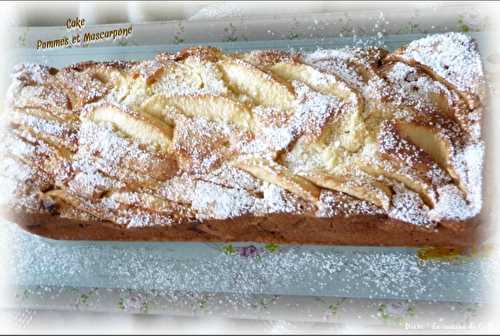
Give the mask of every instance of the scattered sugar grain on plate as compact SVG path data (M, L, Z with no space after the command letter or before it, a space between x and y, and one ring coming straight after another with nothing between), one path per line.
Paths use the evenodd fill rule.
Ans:
M186 258L178 258L168 249L160 253L151 253L151 248L134 245L125 248L95 244L54 244L23 233L16 228L11 237L13 247L8 269L10 274L21 277L31 274L51 274L51 284L66 285L70 279L78 280L80 284L90 283L95 276L84 270L99 265L101 279L112 279L121 286L138 290L155 290L165 294L169 291L189 291L196 297L204 292L229 291L242 297L270 292L283 295L300 288L302 293L316 295L331 291L331 282L336 282L336 295L350 296L354 293L368 293L375 298L396 297L400 298L425 299L444 285L440 281L446 277L451 268L476 284L484 274L477 268L471 269L465 265L452 265L447 262L422 262L412 251L388 249L376 251L369 249L308 248L284 245L277 253L263 252L260 258L244 258L237 255L227 255L218 249L223 245L215 244L217 251L202 244L194 248L205 253L193 255L193 261L186 262ZM235 299L235 304L239 304L239 300Z

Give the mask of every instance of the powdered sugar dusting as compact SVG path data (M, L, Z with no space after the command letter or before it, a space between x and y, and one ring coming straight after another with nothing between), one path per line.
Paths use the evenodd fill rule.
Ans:
M218 219L224 219L236 217L250 212L251 209L255 202L255 198L252 195L245 191L240 189L232 189L209 183L202 181L198 181L195 186L194 195L195 196L192 202L193 209L198 210L198 219L205 219L213 218Z
M264 215L278 213L290 213L299 214L311 209L307 209L307 204L302 200L296 196L284 190L278 186L264 181L262 188L262 198L257 198L252 211L257 214Z
M220 95L227 94L228 90L221 78L221 74L214 64L206 62L202 64L194 57L189 57L184 63L168 66L165 72L152 86L153 93L158 94L164 94L168 96L197 95Z
M204 180L231 188L236 188L245 190L250 191L260 191L262 186L262 182L254 177L248 173L237 168L226 164L224 164L219 168L214 170L205 176Z
M348 217L356 215L382 215L385 213L382 209L375 206L369 202L357 199L353 197L343 193L328 191L325 190L321 192L320 201L318 204L318 211L316 212L316 216L329 218L339 216L344 216Z
M467 190L465 198L463 193L457 186L451 185L444 186L438 189L439 196L439 201L436 207L431 211L430 215L436 220L446 219L457 220L463 220L474 217L480 213L482 206L482 182L484 147L482 143L470 145L457 154L454 159L454 165Z
M291 121L291 128L293 133L299 134L308 138L314 138L320 135L322 129L327 121L330 121L340 114L342 106L341 102L338 98L321 94L313 91L307 86L297 81L293 81L292 84L293 84L298 97L296 110Z
M359 87L363 87L363 77L353 68L352 62L355 58L355 49L349 48L338 50L331 50L319 49L316 51L305 56L305 62L317 67L323 71L337 74L344 80Z
M437 206L429 212L430 217L437 221L442 219L459 220L464 220L471 217L473 217L478 211L465 200L461 191L455 186L451 185L447 185L437 189L440 196Z
M32 157L40 171L30 172L30 166L24 174L5 172L21 182L51 176L41 194L54 190L67 197L69 202L88 215L130 227L182 224L196 220L237 218L245 215L260 216L284 213L332 218L337 216L384 215L425 228L433 228L441 219L465 220L479 213L481 206L482 161L484 148L480 139L480 112L463 106L462 99L447 83L481 98L482 69L475 45L463 35L446 34L413 42L404 51L405 63L385 60L386 51L375 48L348 48L340 50L320 50L292 60L285 52L276 62L288 62L287 67L303 62L312 75L307 81L290 80L265 69L269 64L251 64L229 55L221 55L213 49L200 48L174 55L166 61L147 61L121 66L98 76L91 71L100 64L83 64L58 70L36 65L27 65L16 68L8 98L9 122L16 127L23 127L24 141L12 141L14 161ZM237 102L245 112L245 122L229 123L168 106L160 114L141 117L143 102L154 94L172 97L209 95ZM124 105L137 119L137 127L163 119L164 147L156 147L125 132L112 122L94 121L90 116L93 109L107 102ZM432 160L431 156L396 130L396 120L410 123L424 120L431 129L452 144L449 161L458 179ZM227 61L243 67L261 80L272 82L268 90L279 87L283 104L271 103L273 99L252 99L227 83L218 66ZM341 184L349 190L363 190L384 200L383 211L374 199L357 192L355 198L339 191L321 189L311 183L313 196L308 201L282 187L288 183L297 192L317 168L326 176L341 173L347 180ZM272 165L270 175L282 179L280 184L267 177L258 178L230 164L245 155L266 158ZM427 65L448 83L436 79L410 63L408 59ZM17 191L30 207L36 209L36 197L21 188ZM392 173L414 181L419 187L403 188ZM49 141L62 143L66 159L49 145ZM375 173L359 167L361 159L384 173ZM423 188L433 204L424 204L422 192L409 191ZM250 56L254 62L259 62L259 55L266 55L264 51ZM287 180L289 172L302 176ZM231 116L238 120L240 111L235 111Z
M408 60L414 60L429 67L440 76L454 85L461 91L470 92L479 96L483 96L484 75L480 58L477 46L473 40L465 34L455 33L447 33L443 34L431 35L425 38L411 42L404 50L403 57Z
M436 223L431 221L429 214L429 209L422 201L418 194L400 187L399 187L392 199L392 205L389 211L389 216L402 221L411 223L429 228L435 227Z

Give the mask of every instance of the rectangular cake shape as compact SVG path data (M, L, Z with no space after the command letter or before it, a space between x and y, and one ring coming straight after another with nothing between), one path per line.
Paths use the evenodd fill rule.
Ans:
M479 124L486 90L476 44L466 35L451 33L423 38L391 54L380 48L321 50L304 55L273 51L262 51L227 55L216 49L204 47L187 49L175 54L160 54L152 61L134 62L83 63L59 70L37 65L22 65L15 71L8 107L10 149L6 152L6 171L15 171L15 196L8 207L29 229L55 238L82 239L252 240L308 243L409 245L458 244L469 236L481 207L481 166L483 150Z

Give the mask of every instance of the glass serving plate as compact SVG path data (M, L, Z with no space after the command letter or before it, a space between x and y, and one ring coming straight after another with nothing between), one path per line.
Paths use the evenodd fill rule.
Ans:
M11 283L26 287L38 286L87 287L186 291L220 293L325 296L383 299L402 299L471 302L482 302L487 300L485 293L492 279L489 270L491 259L477 256L429 259L420 258L421 249L348 246L308 246L241 243L237 244L210 243L55 241L28 234L13 225L1 225L6 231L2 236L7 237L11 251L6 271ZM63 49L38 52L33 49L15 49L8 59L10 65L22 62L42 63L58 67L86 60L138 60L150 58L160 51L175 51L197 43L186 44ZM240 51L267 48L310 51L319 48L339 48L353 43L353 38L324 38L317 39L202 43L230 51ZM384 36L384 46L391 50L424 35ZM369 45L374 37L367 37L365 41ZM481 40L481 34L475 34L475 38Z

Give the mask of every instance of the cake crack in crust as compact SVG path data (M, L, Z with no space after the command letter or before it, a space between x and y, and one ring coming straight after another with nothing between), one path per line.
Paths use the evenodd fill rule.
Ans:
M11 197L2 197L11 217L29 231L59 239L189 240L243 240L331 244L432 245L470 245L482 207L482 170L484 150L480 124L486 100L486 86L477 45L465 34L447 33L418 39L392 53L380 48L347 48L336 50L319 50L306 54L267 50L228 54L211 47L188 48L173 54L162 53L151 60L136 62L84 62L60 69L26 63L15 67L6 103L5 136L1 175Z

